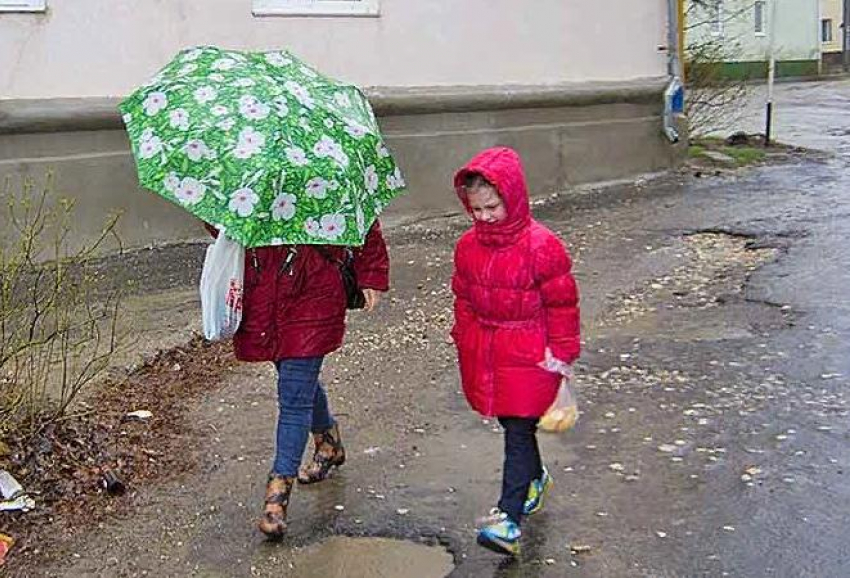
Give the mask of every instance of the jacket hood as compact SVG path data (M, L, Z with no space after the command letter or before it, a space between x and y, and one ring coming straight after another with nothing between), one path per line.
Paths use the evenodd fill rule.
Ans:
M531 222L530 206L526 182L521 160L517 152L507 147L496 147L482 151L474 157L455 174L454 184L457 195L470 215L471 211L463 184L469 174L478 173L495 185L505 204L507 215L506 219L498 223L475 222L476 233L481 241L487 244L511 244Z

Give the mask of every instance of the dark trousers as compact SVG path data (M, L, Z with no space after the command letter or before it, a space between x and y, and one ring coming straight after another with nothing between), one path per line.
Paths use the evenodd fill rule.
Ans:
M504 512L517 524L521 524L523 505L528 493L528 489L532 481L542 476L542 464L536 437L538 418L524 418L500 417L499 421L504 429L504 437L505 441L502 492L498 506Z

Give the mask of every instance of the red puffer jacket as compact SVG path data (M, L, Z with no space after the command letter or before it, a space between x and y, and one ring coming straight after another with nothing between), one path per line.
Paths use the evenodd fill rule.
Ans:
M264 247L246 250L244 282L243 318L239 329L234 337L235 354L238 359L245 361L276 361L281 359L323 356L337 349L342 345L345 329L346 299L340 274L336 266L312 246L295 246L296 252L289 271L284 270L289 247ZM379 222L375 222L368 234L363 247L354 249L355 259L354 264L359 286L364 289L387 290L389 283L389 258ZM323 246L324 250L336 257L342 257L342 248Z
M580 354L580 332L577 284L571 274L571 260L560 239L548 229L531 218L526 184L519 156L509 148L493 148L480 153L458 172L454 180L459 197L469 211L462 185L467 174L479 173L496 186L506 205L508 218L496 224L477 222L457 243L452 287L455 295L455 323L452 334L457 345L463 390L473 409L486 416L541 417L554 400L561 377L539 367L549 346L554 357L571 364Z

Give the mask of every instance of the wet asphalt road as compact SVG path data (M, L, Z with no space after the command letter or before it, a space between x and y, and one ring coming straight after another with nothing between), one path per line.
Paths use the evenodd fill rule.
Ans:
M832 156L804 158L790 165L763 167L709 179L677 175L581 195L564 195L534 208L539 219L564 236L572 250L582 294L585 352L577 370L582 415L575 431L561 436L542 436L543 453L557 483L544 512L524 525L524 554L512 562L475 546L473 524L497 499L501 453L500 432L469 411L459 389L452 346L445 341L451 320L448 287L452 243L461 230L458 221L434 223L393 232L394 289L375 317L354 316L347 346L327 363L325 375L350 453L349 464L324 486L297 490L293 497L290 537L281 545L263 543L253 528L271 448L274 417L271 368L248 365L194 410L201 468L176 482L140 491L138 512L82 536L51 563L21 571L23 575L80 576L308 576L300 561L315 544L331 534L400 538L447 546L455 558L455 577L513 576L664 577L728 576L842 577L850 575L850 514L850 459L847 392L850 381L850 82L783 85L779 92L778 139L828 149ZM185 328L197 312L184 304L168 321ZM184 289L194 276L183 267L169 281ZM570 546L588 546L589 552L571 555Z

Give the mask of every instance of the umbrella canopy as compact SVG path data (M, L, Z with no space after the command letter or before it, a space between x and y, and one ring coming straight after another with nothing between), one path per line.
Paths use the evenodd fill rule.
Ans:
M180 205L199 218L215 226L246 247L298 244L362 245L369 227L390 201L404 190L404 179L382 138L369 102L357 87L329 78L286 51L256 53L229 51L210 46L181 51L151 82L137 90L120 105L136 162L141 185Z

